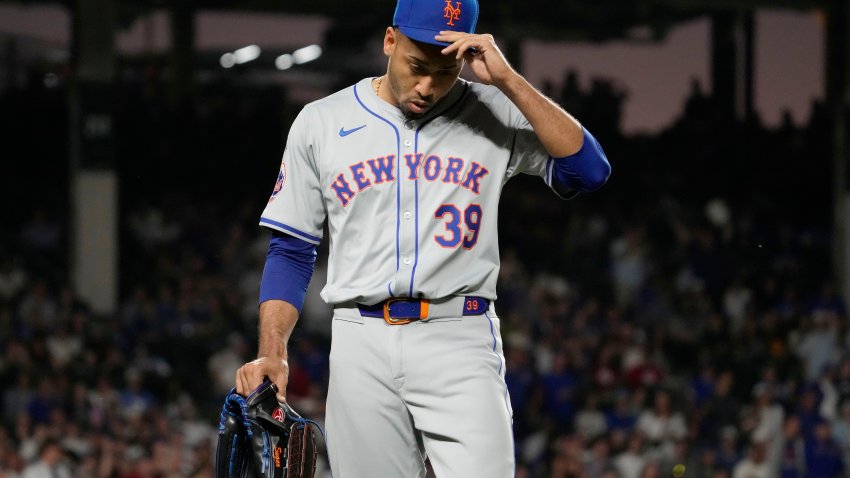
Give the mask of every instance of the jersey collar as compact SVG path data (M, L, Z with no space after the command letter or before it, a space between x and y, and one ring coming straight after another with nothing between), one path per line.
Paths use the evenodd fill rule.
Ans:
M398 107L394 106L379 98L372 87L372 80L376 77L369 77L361 80L357 83L354 86L360 99L371 109L379 110L390 118L399 122L403 122L408 119ZM457 102L467 89L468 81L461 78L459 78L448 94L441 99L427 114L414 120L416 123L421 124L429 121L435 117L440 115Z

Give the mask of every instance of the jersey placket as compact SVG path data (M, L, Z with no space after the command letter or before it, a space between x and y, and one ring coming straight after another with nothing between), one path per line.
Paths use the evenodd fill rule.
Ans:
M415 178L419 175L417 171L412 171L408 168L407 155L416 155L416 121L407 118L399 128L401 148L399 161L401 165L402 176L397 181L400 190L399 213L399 263L395 278L393 296L411 296L413 292L412 287L412 273L418 259L417 242L418 200L417 202L418 182Z

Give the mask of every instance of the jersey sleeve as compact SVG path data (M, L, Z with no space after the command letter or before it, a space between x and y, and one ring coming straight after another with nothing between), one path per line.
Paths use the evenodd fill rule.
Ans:
M509 163L505 180L522 173L540 176L550 188L562 199L569 199L578 195L577 191L554 184L552 179L553 159L549 154L534 131L530 123L514 104L507 100L509 113L514 136Z
M326 217L326 211L320 185L320 173L315 159L316 145L313 137L307 127L309 112L305 108L299 114L291 126L277 179L269 201L261 215L260 226L286 233L312 244L320 244L322 237L322 227Z

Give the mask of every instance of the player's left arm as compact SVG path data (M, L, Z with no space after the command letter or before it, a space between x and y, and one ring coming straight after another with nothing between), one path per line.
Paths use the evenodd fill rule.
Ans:
M452 43L441 51L447 55L453 54L458 58L464 58L481 82L497 86L528 120L538 138L548 153L555 161L553 177L564 186L580 191L592 191L602 186L610 174L610 165L598 142L580 123L561 107L541 93L511 67L490 34L472 34L450 31L444 31L435 37L439 41Z

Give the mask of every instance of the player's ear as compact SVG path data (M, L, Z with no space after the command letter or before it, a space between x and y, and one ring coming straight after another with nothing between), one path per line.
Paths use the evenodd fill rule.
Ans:
M390 56L392 53L397 43L396 31L394 27L391 26L386 28L385 35L383 45L383 51L386 56Z

